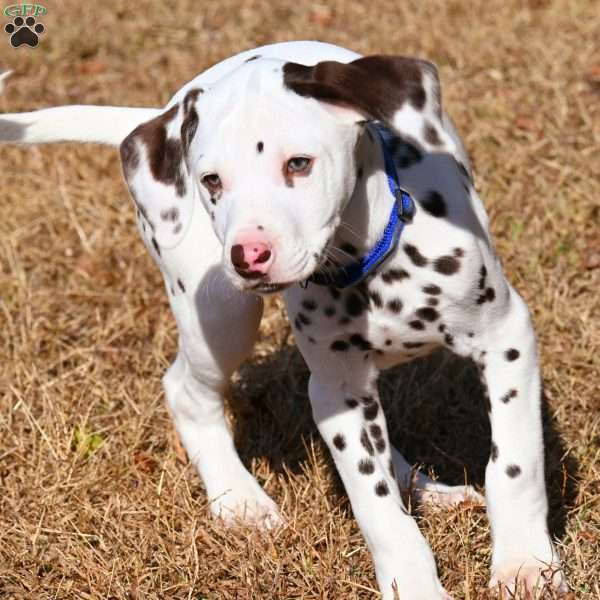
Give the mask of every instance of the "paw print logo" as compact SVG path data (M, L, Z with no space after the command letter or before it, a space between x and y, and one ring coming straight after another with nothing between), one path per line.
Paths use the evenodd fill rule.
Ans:
M39 44L39 36L44 33L45 29L44 25L40 23L36 23L36 19L32 16L28 16L25 20L20 16L16 16L11 23L6 24L5 28L5 32L10 35L10 44L15 48L24 45L34 48Z

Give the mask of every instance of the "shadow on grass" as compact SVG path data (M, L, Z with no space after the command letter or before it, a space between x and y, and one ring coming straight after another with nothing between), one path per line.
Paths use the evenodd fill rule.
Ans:
M385 372L380 379L380 390L391 441L405 456L409 462L419 464L421 468L448 484L470 483L482 489L490 445L490 428L477 369L473 363L444 351L438 351L430 356ZM233 387L232 406L237 417L234 432L236 443L243 461L249 465L253 458L266 458L275 472L281 472L284 467L294 473L300 472L307 458L306 447L320 438L312 419L307 393L308 371L299 352L293 347L285 347L274 353L241 368L239 383ZM575 504L578 466L573 456L566 450L544 396L543 409L547 484L550 508L549 524L552 535L559 537L564 533L568 510ZM334 493L345 496L339 480Z

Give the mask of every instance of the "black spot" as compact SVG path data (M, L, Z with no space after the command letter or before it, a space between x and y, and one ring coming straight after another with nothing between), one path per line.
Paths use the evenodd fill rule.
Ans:
M365 308L365 304L361 298L355 293L350 293L346 298L345 303L346 311L350 316L355 317L361 315Z
M161 220L175 222L179 219L179 209L176 207L171 207L171 208L163 210L160 213Z
M442 274L447 275L451 275L457 273L460 267L460 263L455 257L447 255L435 259L433 264L434 270Z
M444 341L447 346L453 346L454 344L454 339L452 335L448 333L446 333L444 337Z
M446 325L442 323L438 326L439 333L440 332L444 332L446 328Z
M307 336L308 341L313 344L317 343L316 342L316 341L313 337L309 336Z
M519 358L520 354L521 353L517 350L513 348L511 348L505 352L505 356L508 361L513 361Z
M375 447L379 453L383 453L384 452L386 447L386 443L384 439L383 438L379 438L375 440Z
M371 434L375 439L382 437L383 434L382 429L378 424L371 424L369 428Z
M453 252L455 257L459 257L459 258L464 256L464 250L461 248L458 247L453 250Z
M410 167L419 162L423 159L423 154L415 145L407 143L399 139L393 151L396 164L399 169L405 169Z
M340 249L345 253L354 256L358 253L356 247L349 243L345 243L340 246Z
M391 459L390 458L388 465L389 472L392 477L395 478L395 471L393 463Z
M486 388L484 388L483 393L484 401L486 409L486 410L488 414L492 412L492 408L489 396L489 394Z
M424 342L404 342L403 344L404 348L408 349L412 349L419 348L424 346Z
M493 288L489 287L488 287L483 294L479 295L477 299L477 304L482 304L486 302L492 302L495 298L495 292Z
M359 472L363 474L368 475L372 474L375 470L375 466L372 460L368 459L362 459L359 461L358 468Z
M368 453L370 456L374 456L374 452L375 452L366 430L363 428L361 432L360 438L360 442L363 447Z
M261 141L260 140L257 144L257 149L258 153L262 153L264 148L264 143Z
M506 472L509 477L514 478L515 478L521 474L521 468L517 465L512 464L514 465L510 465L506 468Z
M336 300L340 298L341 294L339 290L337 288L329 287L329 291L333 299Z
M376 291L369 292L369 296L374 305L378 308L382 308L383 304L383 302L380 294Z
M375 493L379 496L381 497L386 496L389 494L389 488L386 482L382 480L375 485Z
M442 142L439 136L437 129L430 122L426 122L423 128L423 135L426 141L433 145L439 146Z
M305 309L309 311L313 311L316 310L317 306L316 302L314 300L310 299L306 299L302 301L302 305Z
M311 320L304 314L305 313L299 312L297 316L298 320L304 325L309 325L311 324Z
M404 244L403 248L405 252L416 267L422 267L426 265L428 261L420 252L414 245L408 244Z
M442 292L441 288L438 285L432 284L425 286L422 288L424 293L431 295L440 295Z
M423 322L419 320L414 320L409 322L409 326L414 329L417 330L424 330L425 326Z
M302 324L298 318L297 316L294 320L294 326L298 331L302 331Z
M216 198L212 197L210 198L210 202L214 205L216 205Z
M429 297L431 298L427 298L427 304L430 306L438 306L439 302L439 299L434 297Z
M436 191L429 191L420 202L424 210L432 216L441 218L447 216L447 209L445 201L442 195Z
M338 433L334 436L333 441L334 446L339 450L342 451L346 448L346 443L345 439L343 435Z
M346 341L340 340L336 340L330 345L330 349L333 351L338 352L344 352L348 350L349 349L349 345Z
M257 228L259 231L263 231L264 230L264 226L260 225L258 225Z
M487 269L485 265L482 265L480 269L480 275L485 278L487 275Z
M379 404L373 400L371 404L366 405L363 409L363 415L365 419L369 421L373 421L377 416L379 409Z
M390 269L386 271L381 275L383 281L387 284L392 283L396 281L400 281L403 279L411 277L409 273L403 269Z
M372 350L372 344L367 340L360 334L352 334L350 337L350 343L355 346L364 351Z
M155 238L153 237L151 240L151 242L155 250L159 257L161 256L161 253L160 248Z
M473 334L475 333L471 331L469 332L468 333L468 337L473 338L475 334Z
M345 403L348 407L352 409L357 407L358 406L358 402L356 399L352 398L347 398L346 400L345 398Z
M433 308L429 307L422 307L416 310L416 315L421 319L427 321L432 322L438 319L440 315L439 315L438 311Z
M385 341L385 345L388 346L390 346L392 344L392 340L390 339L386 339Z
M363 175L363 169L361 165L358 169L357 173L357 177L358 179L362 179Z
M184 284L181 279L178 278L177 281L177 283L181 291L185 293L185 288Z
M395 313L399 313L402 309L403 305L402 302L398 299L393 299L387 303L387 307L391 312Z
M491 448L490 458L492 462L496 462L497 459L499 455L498 446L493 442L492 441Z
M327 317L331 317L335 315L336 311L335 307L331 306L325 307L324 312L324 313Z
M513 389L510 390L500 398L501 402L506 404L510 402L511 399L515 398L518 394L517 390L513 388Z

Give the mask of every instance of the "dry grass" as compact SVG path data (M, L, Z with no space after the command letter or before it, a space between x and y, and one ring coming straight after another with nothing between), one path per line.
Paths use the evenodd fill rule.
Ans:
M289 517L290 526L272 535L226 530L209 519L202 487L179 448L164 404L159 379L175 354L176 333L159 276L135 234L132 209L120 176L116 153L110 149L66 146L20 149L0 147L0 332L0 598L354 599L376 597L372 564L325 450L310 421L306 395L306 371L292 343L279 301L271 303L255 355L234 381L232 421L241 455ZM466 138L506 271L532 307L540 338L548 403L547 430L553 530L558 537L576 599L600 599L600 396L600 241L600 21L595 0L386 1L317 3L261 0L94 2L61 1L50 5L43 42L37 50L13 50L0 39L0 67L17 70L0 102L1 112L74 102L160 105L183 83L209 64L248 47L283 39L318 38L368 52L400 53L430 57L440 65L447 106ZM448 481L481 483L490 438L473 368L443 353L386 377L383 386L394 443ZM490 550L487 520L481 508L465 506L448 512L427 511L419 521L438 558L442 581L457 599L484 599Z

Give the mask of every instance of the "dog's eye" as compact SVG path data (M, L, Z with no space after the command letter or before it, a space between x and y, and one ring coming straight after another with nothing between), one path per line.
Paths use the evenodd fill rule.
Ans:
M286 166L286 170L287 174L307 174L310 170L313 161L311 158L302 156L296 156L288 160Z
M209 192L213 193L213 194L221 190L222 186L222 183L218 174L212 173L214 174L207 174L201 177L201 181L203 185L207 188Z

